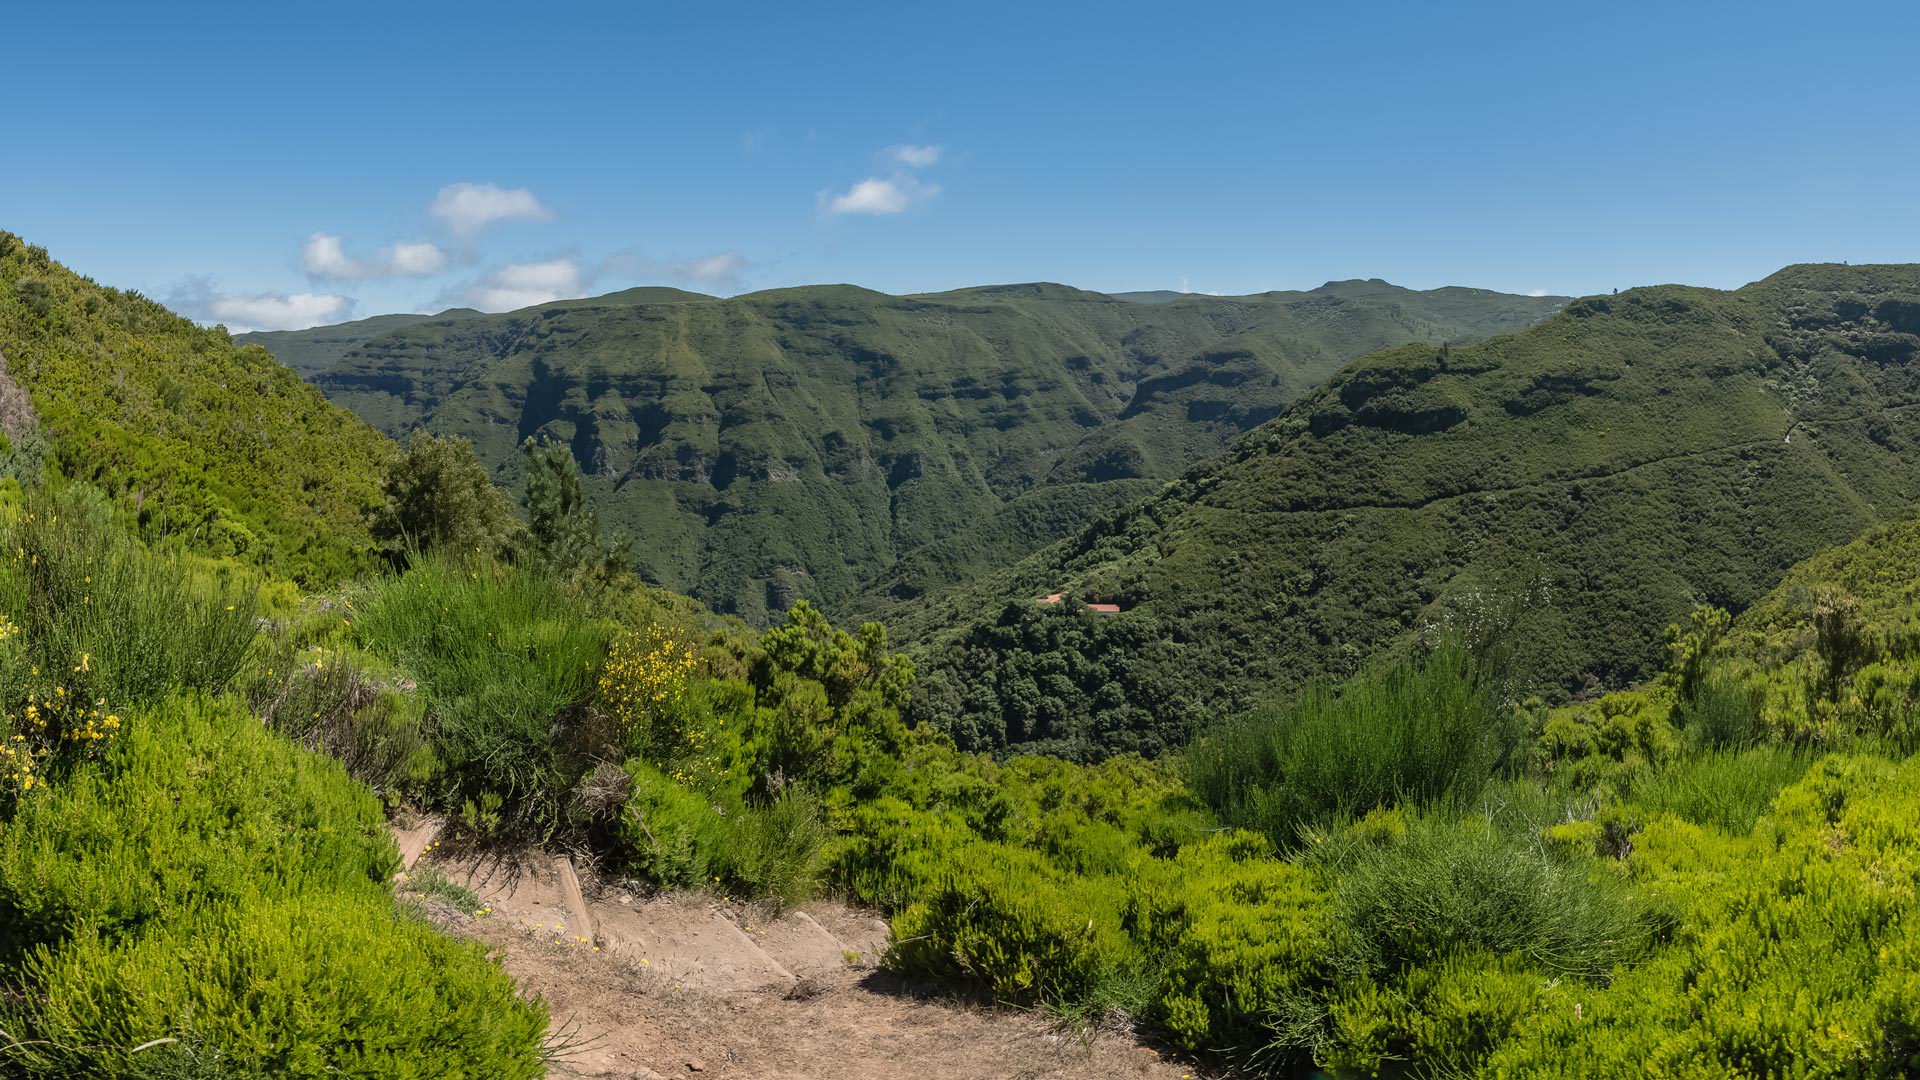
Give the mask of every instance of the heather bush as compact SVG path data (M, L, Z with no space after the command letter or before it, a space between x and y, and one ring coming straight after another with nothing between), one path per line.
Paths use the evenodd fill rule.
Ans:
M1331 975L1331 904L1316 873L1274 858L1270 843L1254 833L1218 833L1165 861L1142 861L1130 881L1125 921L1161 974L1161 984L1145 1013L1179 1044L1190 1049L1249 1052L1271 1043L1274 1018L1310 996Z
M1141 958L1122 927L1125 893L1120 879L1086 877L1063 871L1032 850L979 841L944 853L945 871L893 920L889 964L950 984L982 986L997 998L1008 1002L1071 1004L1098 1001L1140 1009L1145 1001L1120 1001L1125 989L1139 984Z
M678 784L644 762L630 760L626 767L633 784L620 821L621 857L639 875L665 887L690 887L707 885L713 878L711 869L726 844L730 824L705 797L684 785Z

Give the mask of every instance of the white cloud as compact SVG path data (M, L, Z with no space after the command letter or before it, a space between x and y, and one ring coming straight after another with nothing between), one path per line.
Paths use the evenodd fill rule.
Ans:
M1536 289L1528 292L1527 296L1538 297L1543 297L1549 295L1545 289Z
M189 277L174 286L163 301L168 307L203 324L224 324L235 334L252 330L290 330L345 321L350 315L355 302L352 298L335 294L308 292L290 294L269 292L243 294L218 292L212 277Z
M319 277L355 278L368 276L366 265L347 256L344 251L344 241L343 237L315 231L304 243L301 250L302 269L310 276Z
M461 182L441 188L428 210L430 215L441 220L453 234L464 242L470 241L491 225L501 221L518 220L548 221L554 219L554 211L540 202L530 190L525 188L505 189L491 183L479 184Z
M901 213L913 204L935 197L940 191L938 184L924 183L909 175L897 174L889 178L870 177L857 183L844 193L830 196L823 193L823 201L826 211L831 214L856 214L887 215Z
M748 267L748 261L740 252L730 251L692 259L682 260L668 264L667 277L674 281L729 291L738 288L741 276Z
M576 298L585 295L585 279L579 263L570 257L542 261L510 264L495 271L467 288L464 294L465 301L472 306L487 311L508 311L561 299Z
M354 280L396 276L424 276L437 273L445 268L447 260L438 247L429 242L400 242L385 248L375 260L354 259L344 251L344 237L316 231L301 246L301 268L311 277L319 279Z
M387 265L394 274L424 276L434 274L445 268L447 260L438 247L430 242L401 242L390 246L387 255Z
M345 321L354 303L350 298L332 294L308 293L283 294L277 293L221 294L212 297L207 308L209 317L236 330L292 330Z
M943 147L936 145L898 144L888 148L885 152L892 160L906 167L917 168L932 166L938 162L943 151Z

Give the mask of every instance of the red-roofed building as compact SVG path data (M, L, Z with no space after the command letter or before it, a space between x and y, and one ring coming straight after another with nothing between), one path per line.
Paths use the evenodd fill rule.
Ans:
M1090 611L1100 615L1116 615L1122 612L1122 608L1116 603L1090 603L1085 605ZM1043 604L1059 604L1063 599L1065 594L1056 592L1036 601Z

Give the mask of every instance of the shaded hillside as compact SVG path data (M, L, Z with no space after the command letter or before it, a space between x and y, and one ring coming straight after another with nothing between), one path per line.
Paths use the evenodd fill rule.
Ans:
M1544 693L1560 694L1643 679L1658 655L1658 628L1700 601L1738 609L1761 597L1791 564L1908 507L1920 493L1920 315L1920 267L1796 266L1732 293L1670 285L1581 300L1536 328L1460 349L1408 346L1369 357L1150 501L1104 521L1009 572L910 614L902 629L931 645L935 670L918 702L923 715L949 720L964 743L987 746L1029 741L1071 753L1177 744L1202 717L1237 709L1320 673L1338 673L1418 629L1451 623L1477 633L1507 627ZM1063 589L1129 609L1106 620L1027 599Z
M899 298L844 285L780 289L720 301L659 303L627 293L499 315L415 323L363 342L311 379L333 399L396 436L416 427L469 437L502 484L517 483L518 446L529 437L557 438L573 448L603 521L636 537L639 568L649 577L758 622L802 597L841 604L915 548L965 534L971 563L926 558L890 582L876 609L1004 563L1153 488L1279 410L1355 356L1411 340L1458 340L1525 325L1556 309L1562 301L1455 288L1413 293L1375 280L1245 298L1190 297L1146 306L1052 284L997 286ZM1011 504L1057 492L1036 510ZM283 348L329 331L281 337Z
M264 349L238 345L222 330L200 328L140 295L102 287L51 260L45 251L0 231L0 353L10 379L0 379L0 426L6 433L3 473L32 483L48 453L66 477L88 481L127 503L151 538L164 534L181 539L204 554L236 556L278 574L312 584L364 568L373 556L365 515L379 501L379 473L394 451L391 441L305 384Z

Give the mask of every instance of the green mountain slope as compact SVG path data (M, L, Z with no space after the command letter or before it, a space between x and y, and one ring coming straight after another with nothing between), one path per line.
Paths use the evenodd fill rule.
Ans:
M351 351L367 341L398 329L423 323L463 319L484 314L471 308L453 308L434 314L391 314L301 331L262 331L234 335L237 343L262 345L306 379L330 367Z
M222 331L199 328L140 295L105 288L73 273L10 233L0 232L0 350L6 376L0 379L0 427L6 434L4 473L30 481L47 449L61 472L121 497L151 536L173 535L208 556L232 555L308 585L368 566L373 554L365 514L379 499L379 476L395 450L391 441L305 384L264 349L237 345Z
M259 331L234 335L237 342L264 346L301 375L308 379L340 362L346 355L367 342L391 332L422 324L451 322L485 315L473 308L453 308L434 314L391 314L299 331ZM712 300L712 296L669 287L639 287L587 300L564 300L536 306L526 311L564 310L585 305L599 306L622 303L673 303Z
M1545 324L1466 348L1403 347L1365 359L1151 501L1104 520L1013 570L910 614L902 629L930 644L936 668L919 703L924 715L950 717L964 743L1032 742L1073 753L1175 744L1201 719L1319 674L1347 670L1372 652L1434 624L1515 626L1529 667L1549 694L1643 679L1658 654L1657 629L1700 601L1737 609L1756 601L1792 563L1903 510L1920 494L1920 267L1797 266L1732 293L1667 285L1577 301ZM1066 604L1046 608L1028 599L1064 589L1128 609L1100 619Z
M1240 298L1187 297L1149 306L1042 282L900 298L844 285L771 290L720 301L662 303L623 294L499 315L414 323L362 342L311 380L331 398L395 436L416 427L469 437L501 483L516 484L520 443L532 436L558 438L573 447L603 521L636 537L640 570L653 579L758 622L803 596L842 605L915 548L955 537L973 559L925 558L907 568L864 606L872 611L1012 560L1169 479L1284 407L1355 356L1412 340L1459 340L1530 324L1563 302L1454 288L1417 293L1373 281L1332 283L1318 290ZM298 352L325 330L274 339Z

